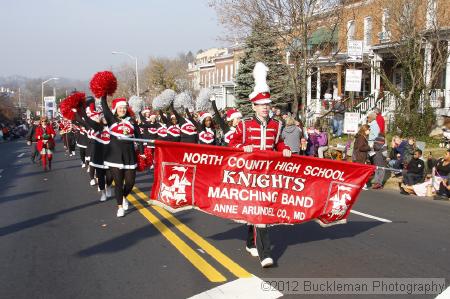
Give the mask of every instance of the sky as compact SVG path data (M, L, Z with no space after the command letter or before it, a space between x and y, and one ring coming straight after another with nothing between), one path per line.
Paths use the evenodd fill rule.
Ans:
M209 7L208 0L30 0L0 0L0 76L20 75L32 78L50 76L87 80L97 71L118 67L126 63L135 63L129 58L122 55L112 55L111 51L122 51L138 57L138 64L142 67L148 63L149 57L156 56L174 57L179 53L191 50L194 54L200 49L222 46L223 42L218 39L223 31L218 23L215 11Z

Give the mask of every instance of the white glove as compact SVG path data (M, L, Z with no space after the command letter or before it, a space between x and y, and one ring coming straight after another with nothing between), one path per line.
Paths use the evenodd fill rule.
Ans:
M211 94L211 97L209 99L211 102L216 100L214 93L212 96Z

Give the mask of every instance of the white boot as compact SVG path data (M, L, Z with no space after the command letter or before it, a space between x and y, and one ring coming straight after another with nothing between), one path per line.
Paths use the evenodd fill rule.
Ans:
M100 202L103 202L107 200L106 192L107 191L103 190L101 192Z
M125 197L123 197L123 201L122 206L125 211L128 210L129 206L129 204Z
M110 186L106 185L105 186L106 195L108 198L112 196L111 191L112 188Z
M117 211L117 217L123 217L125 214L125 212L123 208L119 207Z
M97 183L96 182L95 179L91 179L90 181L90 185L93 186Z

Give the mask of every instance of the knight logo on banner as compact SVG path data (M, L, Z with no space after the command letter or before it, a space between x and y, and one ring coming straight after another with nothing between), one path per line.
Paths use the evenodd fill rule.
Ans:
M314 220L325 226L340 223L344 223L362 188L374 171L375 166L294 155L289 158L283 157L281 153L269 151L260 151L246 153L239 149L195 144L183 144L161 141L156 141L154 180L149 202L173 211L194 208L215 216L258 225L293 224Z
M163 161L161 184L159 188L159 198L165 203L173 208L179 209L180 208L193 205L193 187L192 185L194 180L195 170L193 166L170 163L164 163Z

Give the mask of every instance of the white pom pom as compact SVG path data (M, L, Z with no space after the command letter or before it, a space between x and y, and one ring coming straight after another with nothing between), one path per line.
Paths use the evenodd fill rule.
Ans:
M133 96L128 100L129 105L135 114L137 115L142 111L144 107L144 103L143 99L137 96Z
M205 112L211 109L212 105L210 99L210 98L212 95L212 91L208 88L202 88L200 91L196 101L196 110L199 111L203 111Z
M153 110L160 110L164 109L164 106L163 108L162 103L159 97L160 96L158 96L154 98L152 102L152 106Z
M152 102L152 106L154 110L163 110L168 108L174 99L176 95L176 92L170 89L165 89L161 94L154 98Z
M184 108L186 108L190 110L193 110L195 105L195 102L194 101L188 92L182 92L176 96L174 102L174 107L177 111L182 112L184 111Z

